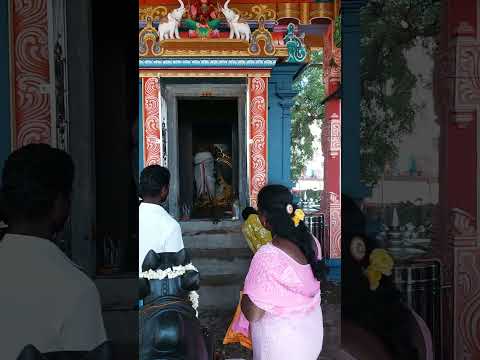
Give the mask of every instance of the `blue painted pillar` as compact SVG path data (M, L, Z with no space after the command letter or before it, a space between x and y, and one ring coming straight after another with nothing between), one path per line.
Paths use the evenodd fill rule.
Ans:
M268 128L268 182L271 183L281 184L291 188L293 185L291 178L291 109L294 103L293 98L298 94L293 88L293 82L300 69L305 65L301 64L278 64L272 69L271 78L269 79Z
M342 163L341 170L342 192L356 199L361 199L368 195L367 188L360 182L360 101L361 97L360 84L360 9L364 4L365 0L342 0L341 5L342 26L341 30L342 36L342 93L341 112L342 126L341 130L342 134Z
M10 97L9 61L9 49L8 45L9 41L9 22L8 18L9 10L9 1L0 1L0 42L3 46L0 46L0 122L0 172L3 167L4 162L8 156L11 150L11 130Z

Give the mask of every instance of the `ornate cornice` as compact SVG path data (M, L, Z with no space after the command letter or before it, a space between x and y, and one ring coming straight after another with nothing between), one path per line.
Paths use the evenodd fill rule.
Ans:
M225 69L272 69L276 64L278 58L258 58L254 59L234 58L201 58L197 59L181 58L141 58L139 61L139 69L176 69L180 68L191 69L197 68L202 69L210 69L214 68Z
M139 75L140 78L147 78L151 77L160 78L228 78L243 78L262 77L267 78L271 76L271 72L269 68L264 70L260 69L233 69L229 70L215 69L201 69L197 70L191 69L146 69L140 70Z

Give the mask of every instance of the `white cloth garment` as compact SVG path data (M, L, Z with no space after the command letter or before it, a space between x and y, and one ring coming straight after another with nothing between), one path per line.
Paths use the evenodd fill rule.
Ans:
M0 242L0 285L1 289L0 302L0 359L15 360L26 344L32 344L42 352L62 351L90 351L105 341L106 337L99 294L95 285L51 240L21 235L13 235L7 233Z
M141 267L147 253L152 250L158 253L167 252L178 252L184 248L181 229L179 223L159 205L147 203L141 203L139 209L139 274L142 272Z
M206 197L210 199L213 199L215 195L215 178L214 173L215 165L213 155L209 152L199 152L194 157L194 171L195 181L197 189L197 197L199 198Z

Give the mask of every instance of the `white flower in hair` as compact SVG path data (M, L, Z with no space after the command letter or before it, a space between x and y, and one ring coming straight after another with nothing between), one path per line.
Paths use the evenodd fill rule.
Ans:
M289 215L292 215L294 210L292 205L290 204L289 203L286 207L286 210Z

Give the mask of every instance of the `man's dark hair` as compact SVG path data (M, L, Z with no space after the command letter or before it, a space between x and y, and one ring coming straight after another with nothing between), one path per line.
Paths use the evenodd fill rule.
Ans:
M60 195L69 196L72 190L74 177L74 165L70 155L61 150L53 148L46 144L29 144L11 153L4 165L2 176L2 182L0 194L0 202L6 217L17 217L29 219L36 219L46 215L52 208L56 199Z
M155 196L159 195L163 188L169 185L170 179L170 173L168 169L164 167L157 165L151 165L143 169L140 176L139 193L140 197L144 198L148 196Z

